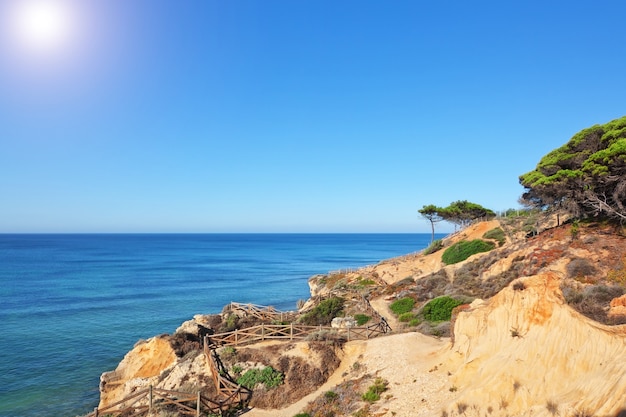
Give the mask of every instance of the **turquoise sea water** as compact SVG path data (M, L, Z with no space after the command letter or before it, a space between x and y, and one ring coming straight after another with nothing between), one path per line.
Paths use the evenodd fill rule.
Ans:
M0 417L22 417L49 416L72 417L92 411L98 402L98 386L100 373L113 369L138 340L164 333L172 333L181 323L197 314L219 313L224 305L232 301L270 305L282 310L294 310L297 300L309 298L307 281L310 276L334 270L367 265L392 257L421 250L430 243L430 234L257 234L35 235L0 235L0 405Z

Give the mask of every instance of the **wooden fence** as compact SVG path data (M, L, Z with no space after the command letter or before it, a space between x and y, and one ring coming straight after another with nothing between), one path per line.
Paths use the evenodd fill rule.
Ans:
M130 417L148 416L155 407L164 407L171 406L180 414L199 417L203 412L222 416L232 409L244 407L250 400L252 391L238 384L230 379L219 358L215 352L215 347L205 343L204 352L217 392L216 399L211 399L199 392L193 394L151 387L136 392L115 403L101 409L96 408L93 412L83 417L101 417L105 416L115 417L119 416Z
M263 324L239 330L205 336L205 345L216 346L236 346L254 343L267 340L282 340L286 341L303 340L315 333L322 331L336 332L337 334L346 336L348 341L355 340L366 340L388 332L390 329L386 321L383 320L369 326L339 328L335 328L328 326L310 326L293 324L281 325L273 325Z
M228 371L224 366L216 352L216 346L209 341L207 336L204 337L204 354L212 375L213 381L217 391L217 398L225 404L238 405L244 405L249 401L252 395L252 391L238 384L230 378Z
M223 311L228 312L244 317L254 317L263 321L290 321L295 319L298 313L294 312L283 312L278 310L271 306L264 306L252 304L244 304L235 302L231 302Z
M94 411L83 417L114 417L118 416L133 417L148 416L154 409L159 408L170 407L175 408L177 413L184 415L194 416L198 417L202 414L207 414L224 415L224 413L233 408L233 402L231 399L219 400L214 400L205 396L200 392L195 393L197 394L167 390L151 387L136 392L121 400L104 408L100 409L96 407Z
M199 392L193 394L150 387L136 392L113 404L101 409L96 409L85 417L123 416L128 417L148 416L155 407L174 407L179 414L199 417L203 413L222 415L235 408L245 406L251 398L252 391L238 384L230 378L215 350L221 346L236 346L268 340L282 340L286 341L303 340L315 333L322 331L334 332L346 337L348 341L369 339L392 331L385 319L373 309L366 298L362 297L363 309L375 318L375 323L368 326L337 328L326 326L309 326L294 324L263 324L239 330L204 336L204 354L211 373L217 394L215 399L211 399ZM253 316L264 321L295 320L297 312L281 312L273 308L251 304L231 303L226 310L240 315ZM107 383L119 383L119 376L114 371L108 377Z

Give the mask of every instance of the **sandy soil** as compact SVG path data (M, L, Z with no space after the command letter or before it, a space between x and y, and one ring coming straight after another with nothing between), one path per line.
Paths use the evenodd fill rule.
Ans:
M347 343L344 348L345 356L340 366L327 382L315 392L286 408L279 410L267 410L253 409L243 415L247 417L292 417L303 410L310 401L354 375L344 376L357 360L368 373L381 377L389 381L389 389L377 404L379 411L374 415L403 417L416 416L440 415L444 405L450 402L455 394L449 390L451 386L447 370L443 369L437 359L451 346L448 338L440 340L414 332L381 337L367 341L356 341ZM392 355L389 346L394 346Z

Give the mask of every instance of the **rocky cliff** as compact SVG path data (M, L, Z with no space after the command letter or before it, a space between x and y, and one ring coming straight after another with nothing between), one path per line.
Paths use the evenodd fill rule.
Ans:
M337 353L323 351L324 361L309 354L293 356L293 352L312 352L307 342L298 346L276 343L257 351L245 351L229 365L236 367L252 366L259 361L293 374L282 388L257 404L262 407L272 404L270 412L254 408L245 414L251 417L264 416L291 417L304 409L314 416L316 411L306 404L329 391L342 392L344 384L355 384L367 377L382 376L388 381L389 394L374 405L359 403L359 395L344 411L334 410L336 416L358 412L381 416L578 416L613 416L626 411L626 327L620 323L626 322L626 241L620 228L599 224L577 225L569 224L548 228L538 235L522 233L516 225L500 221L478 223L445 239L440 250L430 254L418 253L392 259L355 271L346 271L312 277L310 283L312 295L339 296L357 301L346 304L344 314L349 315L359 311L362 295L366 296L379 313L389 318L395 335L362 342L349 342ZM192 383L194 389L211 384L203 356L192 352L200 346L192 334L198 332L198 325L218 329L219 320L200 320L199 316L179 329L179 337L160 336L139 344L127 355L114 372L103 375L101 405L106 405L149 383L175 390ZM399 321L387 307L394 301L406 297L414 299L416 318L426 303L444 294L470 302L453 315L453 324L422 321L417 325ZM442 262L442 251L462 240L484 239L496 228L504 232L492 251L473 255L458 263L447 265ZM299 389L307 379L315 379L315 384ZM312 298L304 306L309 308L316 303ZM323 411L330 412L326 402Z
M458 404L465 404L473 415L492 413L499 415L614 415L626 407L626 326L609 326L600 324L584 316L567 306L560 289L561 277L559 273L548 272L538 275L519 279L488 301L476 300L467 311L460 312L454 329L455 341L448 359L448 369L453 369L452 382L458 389L458 395L450 412L459 411Z

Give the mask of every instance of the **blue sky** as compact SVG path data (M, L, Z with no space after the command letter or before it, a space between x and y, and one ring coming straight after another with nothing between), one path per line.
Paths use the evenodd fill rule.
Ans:
M0 29L0 232L429 232L429 224L416 213L425 204L445 205L464 198L497 211L515 207L522 192L517 176L533 169L540 158L583 128L624 116L626 91L626 3L622 1L489 2L351 1L73 0L58 0L68 4L74 15L73 40L53 53L34 53ZM13 0L3 0L0 10L5 23Z

